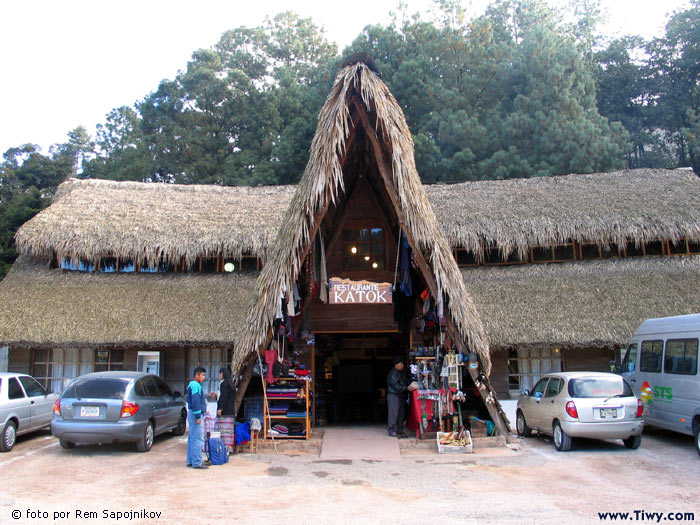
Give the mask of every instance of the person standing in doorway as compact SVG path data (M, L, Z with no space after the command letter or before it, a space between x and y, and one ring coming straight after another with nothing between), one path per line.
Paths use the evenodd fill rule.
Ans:
M394 366L390 371L387 378L387 398L388 420L388 436L404 438L409 436L404 431L404 425L406 401L408 392L414 389L408 385L408 379L404 371L404 363L402 355L394 358Z
M229 452L233 452L234 444L235 406L235 398L236 390L233 382L232 375L228 367L222 367L219 372L220 382L219 393L217 403L217 415L219 419L219 429L221 434L221 438Z
M209 467L203 463L202 455L203 437L203 421L204 413L207 409L207 402L201 385L206 380L206 369L197 366L194 370L194 379L190 381L187 390L186 396L188 408L188 422L189 428L187 448L187 457L186 462L188 467L199 469L205 469Z

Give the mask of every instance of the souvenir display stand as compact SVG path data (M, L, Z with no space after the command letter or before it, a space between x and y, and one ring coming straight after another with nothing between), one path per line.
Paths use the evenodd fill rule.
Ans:
M279 377L277 382L266 387L264 399L264 414L263 439L301 439L308 440L311 432L310 399L310 380L300 380L295 377ZM295 428L299 428L300 423L304 430L292 430Z

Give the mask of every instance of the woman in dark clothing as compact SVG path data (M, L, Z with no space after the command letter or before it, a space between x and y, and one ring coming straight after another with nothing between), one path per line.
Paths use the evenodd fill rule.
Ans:
M217 415L219 419L219 428L222 440L231 452L235 443L234 435L235 421L235 398L236 390L232 378L231 371L226 367L222 367L219 372L220 381L218 398L217 403Z

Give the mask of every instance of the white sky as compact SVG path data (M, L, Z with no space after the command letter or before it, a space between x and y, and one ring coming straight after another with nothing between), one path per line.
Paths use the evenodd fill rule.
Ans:
M341 52L368 24L389 22L388 12L397 8L399 0L356 0L346 3L323 0L266 0L250 2L231 0L0 0L0 63L3 73L0 82L0 155L9 148L30 142L40 145L46 153L51 144L64 142L68 131L82 124L94 137L95 127L111 109L124 105L130 106L156 88L161 79L173 77L185 67L193 50L214 46L224 31L245 25L251 27L259 26L265 18L290 9L305 17L311 16L317 24L325 29L328 39L337 43ZM607 30L610 34L640 34L647 38L662 35L667 13L687 6L687 0L602 0L610 15ZM406 0L410 13L429 10L433 4L431 0ZM480 14L487 0L473 0L469 13ZM553 5L565 0L549 0Z

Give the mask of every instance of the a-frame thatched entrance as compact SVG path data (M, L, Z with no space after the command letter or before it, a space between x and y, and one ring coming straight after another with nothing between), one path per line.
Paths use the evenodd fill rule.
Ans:
M249 379L249 372L258 350L269 342L283 289L290 290L300 277L305 259L320 232L327 251L332 250L338 240L349 202L356 188L363 184L383 208L387 232L393 232L395 242L400 230L411 245L423 282L434 296L444 298L447 331L461 354L477 354L479 367L469 371L499 432L508 437L505 417L488 383L491 365L488 345L481 322L463 282L448 244L430 205L415 167L413 142L401 108L380 77L362 61L342 68L319 115L316 133L311 146L310 159L258 281L247 319L247 330L235 351L232 365L235 372L244 370L244 378ZM240 395L248 384L244 379Z

